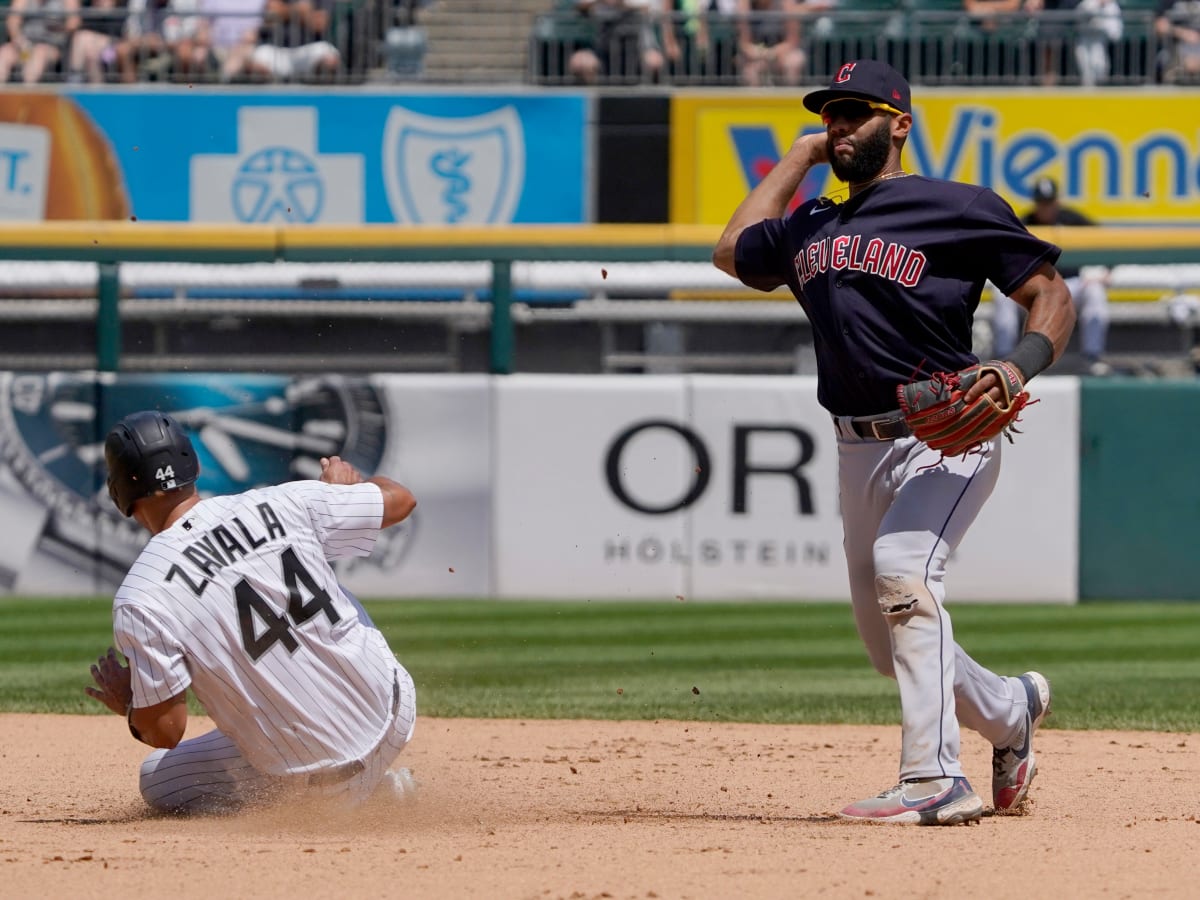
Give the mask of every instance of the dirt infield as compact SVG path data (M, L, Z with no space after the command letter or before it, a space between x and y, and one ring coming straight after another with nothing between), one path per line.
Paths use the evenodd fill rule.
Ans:
M1038 742L1042 771L1034 787L1035 807L1026 817L986 817L979 826L944 828L854 825L835 821L833 813L847 802L890 785L895 774L899 728L726 725L703 723L422 719L403 758L422 782L419 797L408 803L380 799L351 820L295 809L254 812L230 819L151 818L136 795L136 769L144 752L116 717L0 716L0 894L15 897L289 897L323 894L345 897L627 898L826 897L1192 897L1200 845L1200 736L1189 734L1042 731ZM989 748L974 734L964 736L968 775L987 797ZM206 720L192 720L189 735L209 727Z

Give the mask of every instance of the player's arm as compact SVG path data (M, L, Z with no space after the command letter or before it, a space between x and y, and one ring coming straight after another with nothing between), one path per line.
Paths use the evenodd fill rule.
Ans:
M127 717L131 732L141 741L153 747L171 749L178 745L185 733L188 717L186 698L186 690L163 702L147 707L130 709Z
M158 748L173 748L181 741L186 730L187 720L186 689L165 701L147 707L133 708L132 703L131 670L118 659L115 648L111 647L90 669L96 687L85 688L85 692L117 714L126 717L131 732L138 740Z
M1050 263L1044 263L1036 272L1008 296L1028 311L1024 335L1007 359L1019 370L1024 384L1059 358L1065 350L1076 319L1075 309L1063 278ZM986 391L995 401L1000 401L1003 394L999 378L988 371L967 391L966 400L970 404Z
M736 278L736 250L738 239L746 228L764 220L782 217L801 182L813 166L828 162L825 132L816 132L798 138L780 161L738 206L725 228L713 252L713 263L719 269Z
M1065 350L1076 321L1075 309L1065 282L1052 264L1045 263L1010 296L1028 311L1025 334L1036 333L1043 335L1048 339L1052 347L1051 363L1059 359ZM1022 370L1027 380L1036 372Z
M383 497L383 514L380 527L385 528L405 520L415 509L417 504L414 496L405 486L385 476L377 475L365 479L353 465L336 456L321 459L322 473L319 480L329 484L356 484L366 482L374 484L380 489Z
M414 496L405 486L387 477L376 475L364 480L379 487L383 495L384 503L384 511L381 522L381 528L386 528L405 520L415 509L417 504Z

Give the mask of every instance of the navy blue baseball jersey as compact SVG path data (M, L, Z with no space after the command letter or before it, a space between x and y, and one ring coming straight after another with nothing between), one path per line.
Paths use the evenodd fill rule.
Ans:
M986 280L1009 295L1046 263L1056 263L1061 249L1032 235L1004 200L987 188L913 175L881 181L840 204L824 199L804 203L785 219L768 219L744 229L736 245L736 270L743 283L768 291L786 282L806 312L813 328L818 374L818 401L834 415L869 416L897 408L896 385L940 371L956 371L978 362L972 351L972 321Z

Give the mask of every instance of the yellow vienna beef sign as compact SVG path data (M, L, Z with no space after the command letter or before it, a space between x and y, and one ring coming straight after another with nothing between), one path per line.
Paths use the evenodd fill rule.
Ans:
M1033 185L1038 177L1049 176L1058 181L1061 201L1079 209L1101 224L1124 225L1151 224L1200 225L1200 92L1148 94L1117 90L1098 93L1042 91L944 91L916 90L913 129L903 155L905 168L916 173L991 187L1022 213L1028 209ZM802 133L824 130L816 116L803 108L800 93L785 95L680 94L672 100L671 218L676 223L721 224ZM842 200L846 190L825 165L815 168L802 184L793 203L823 195Z

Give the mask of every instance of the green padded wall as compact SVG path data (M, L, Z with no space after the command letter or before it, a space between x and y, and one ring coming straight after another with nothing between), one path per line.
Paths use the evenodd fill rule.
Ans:
M1080 599L1200 599L1200 381L1143 381L1132 379L1083 379L1081 402L1080 543Z

